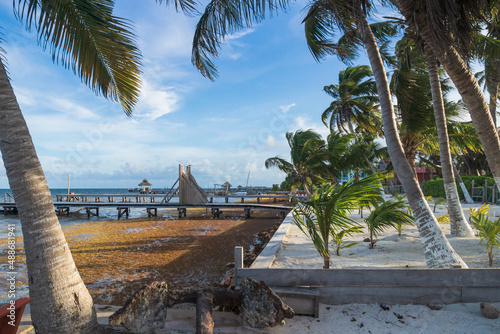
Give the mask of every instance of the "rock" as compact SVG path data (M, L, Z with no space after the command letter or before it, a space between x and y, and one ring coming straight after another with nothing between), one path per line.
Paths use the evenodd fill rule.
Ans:
M154 282L138 290L132 297L128 299L124 306L109 317L109 321L110 325L115 326L121 325L130 332L137 333L150 333L156 329L163 328L167 314L167 308L166 304L168 288L166 282Z
M427 305L429 309L434 310L440 310L444 308L444 305L442 304L429 304Z
M370 242L372 240L370 238L366 238L362 241L366 242Z
M221 282L221 285L224 287L234 288L235 283L234 279L234 275L229 274L225 276Z
M500 312L497 307L490 303L481 303L480 306L481 311L484 316L490 319L496 319L499 317L500 313Z
M386 304L380 304L380 307L385 311L391 310L390 309L390 307Z
M286 318L291 318L294 316L294 312L288 305L284 304L278 296L262 281L258 282L252 279L246 278L241 284L241 298L240 315L242 318L244 324L253 328L261 329L267 327L274 327L280 324Z

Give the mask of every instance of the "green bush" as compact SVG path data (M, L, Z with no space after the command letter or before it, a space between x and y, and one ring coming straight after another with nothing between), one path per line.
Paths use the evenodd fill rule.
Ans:
M423 189L425 196L440 197L446 197L443 180L438 178L437 179L424 182L424 189ZM472 181L474 181L474 186L479 187L484 185L486 180L489 187L495 184L495 180L491 177L483 176L463 176L462 178L465 185L470 194L472 195ZM464 198L462 190L459 184L457 182L457 187L460 198L463 200Z

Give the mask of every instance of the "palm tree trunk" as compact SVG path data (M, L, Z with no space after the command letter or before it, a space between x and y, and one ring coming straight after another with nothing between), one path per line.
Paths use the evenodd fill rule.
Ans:
M497 107L498 91L498 87L500 83L500 60L493 60L494 64L495 73L493 74L493 78L491 83L489 83L488 91L490 96L490 101L489 105L490 111L494 124L495 128L497 127L497 112L496 114Z
M462 209L453 173L453 166L451 157L444 104L438 69L437 60L430 45L426 43L424 49L429 75L431 90L433 107L437 129L441 164L445 191L448 204L448 210L450 221L451 235L457 236L468 237L474 236L473 230L467 222Z
M37 334L100 333L101 329L97 321L92 299L81 278L77 269L55 212L50 191L30 136L29 131L18 104L3 64L0 59L0 148L10 186L18 209L22 228L28 273L28 277L31 302L31 316Z
M360 3L356 1L356 8L358 12L356 23L368 55L375 79L379 97L385 135L388 149L395 171L404 188L418 228L424 250L427 266L431 268L447 268L459 265L463 268L468 267L453 249L439 227L438 223L431 210L406 159L397 130L395 115L388 82L386 74L379 50L374 37Z
M453 167L454 174L455 178L459 184L461 188L464 195L464 197L467 203L470 204L474 203L474 202L467 189L464 183L462 178L461 178L460 174L455 165L452 165Z
M420 34L426 43L432 46L435 54L452 80L466 105L471 117L474 126L480 139L492 173L498 188L500 191L500 140L493 121L488 104L477 81L468 66L450 42L451 36L443 36L438 40L434 40L426 21L426 13L418 7L419 3L411 0L398 0L399 7L407 19L411 18L416 25Z

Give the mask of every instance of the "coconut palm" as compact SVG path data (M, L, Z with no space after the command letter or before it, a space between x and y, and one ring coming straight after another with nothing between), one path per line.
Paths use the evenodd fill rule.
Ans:
M332 240L335 245L336 251L336 255L340 257L340 250L352 247L358 244L357 242L353 242L349 241L347 242L343 240L346 236L351 236L354 234L362 232L362 227L358 225L352 225L341 228L337 231L335 230L331 230L331 234Z
M0 148L10 186L18 209L23 232L31 303L31 317L37 333L98 333L102 330L98 325L92 299L77 270L54 209L50 192L27 127L5 69L4 58L0 58ZM112 15L114 1L66 1L26 0L14 2L14 11L19 20L25 22L27 28L35 27L41 45L50 47L54 59L72 70L97 93L109 99L119 101L127 114L131 113L139 94L139 56L129 22Z
M482 17L480 1L458 1L454 0L423 2L417 2L409 0L397 0L398 6L408 22L410 22L418 28L419 35L431 46L436 56L445 69L455 85L466 105L481 141L492 173L500 190L500 140L490 112L489 106L476 79L470 70L462 54L466 57L470 45L473 19Z
M472 236L473 232L464 215L460 202L454 176L447 127L447 121L445 109L445 102L443 92L449 91L448 87L442 88L438 65L432 49L425 43L423 54L417 47L415 36L411 31L407 31L404 37L397 44L396 48L399 60L398 67L393 76L392 81L398 101L398 106L401 112L403 129L402 140L406 155L411 165L414 166L415 157L419 146L434 146L438 142L441 169L443 176L445 190L449 205L448 209L451 223L451 234L461 236ZM435 140L434 129L437 129L437 141Z
M277 167L282 171L287 174L287 178L288 182L295 186L302 185L307 194L311 195L312 185L322 182L321 174L324 174L325 143L319 134L311 130L297 130L295 133L291 132L286 133L286 137L290 148L291 161L290 162L278 156L272 158L268 158L265 162L266 168Z
M350 133L354 133L355 129L362 129L363 133L381 134L381 127L379 113L377 106L378 96L377 98L375 84L373 80L373 74L369 66L363 65L349 67L339 72L338 77L338 84L334 84L324 87L324 91L334 99L326 110L322 113L322 122L331 129L337 128L339 132Z
M332 233L338 233L358 224L347 216L349 213L358 208L358 200L362 199L371 200L378 200L381 196L378 188L380 180L380 176L374 173L368 177L358 181L354 182L352 180L341 186L334 186L327 184L323 184L316 195L312 196L310 200L306 202L298 204L293 211L293 218L296 225L312 240L315 247L324 260L324 264L323 268L328 269L330 265L330 256L329 241Z
M310 49L313 53L328 45L328 37L334 33L336 28L343 32L357 31L354 35L359 37L367 52L371 67L374 74L382 115L384 131L388 149L395 171L404 187L410 203L417 218L417 225L419 230L428 267L450 267L454 265L467 266L454 251L442 232L426 201L415 177L405 157L397 131L395 116L388 81L380 51L367 19L373 4L368 0L356 0L352 1L338 0L320 0L310 3L305 21L306 35ZM207 6L196 28L193 44L192 62L196 65L202 74L212 79L216 77L216 69L210 57L216 57L223 38L229 33L262 20L266 11L271 12L287 7L289 1L275 1L261 2L257 5L248 2L238 1L229 3L212 0Z
M454 251L442 232L423 195L411 167L406 160L405 154L397 130L395 116L387 78L378 47L374 36L367 21L367 16L372 5L370 1L357 0L349 2L343 1L316 1L311 4L305 22L306 36L310 36L307 43L325 45L326 37L332 34L334 26L342 31L349 31L356 30L366 49L375 78L381 109L385 136L388 149L394 169L404 187L410 204L417 219L416 223L420 233L428 267L447 267L457 264L467 266ZM438 251L431 251L435 246ZM309 49L314 50L316 46ZM432 228L433 233L429 233Z

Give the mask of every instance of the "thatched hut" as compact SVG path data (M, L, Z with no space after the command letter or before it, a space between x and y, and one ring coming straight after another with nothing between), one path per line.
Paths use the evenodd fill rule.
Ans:
M138 185L141 189L141 191L146 192L150 192L152 188L151 189L152 185L147 179L145 179L140 183Z

